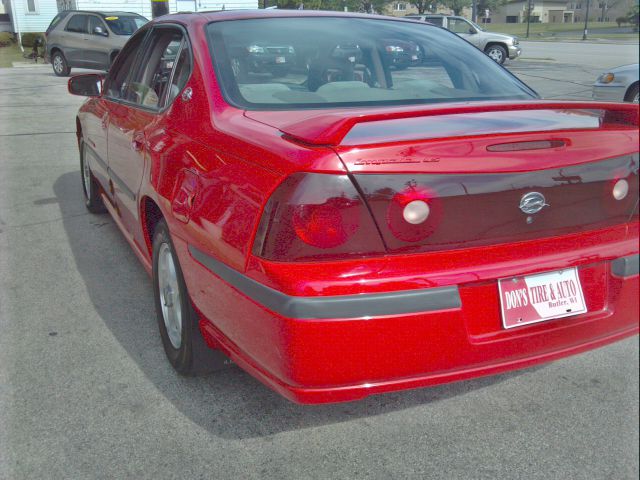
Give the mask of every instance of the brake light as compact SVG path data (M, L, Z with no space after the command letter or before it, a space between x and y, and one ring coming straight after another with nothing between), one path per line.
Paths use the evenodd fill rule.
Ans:
M253 253L265 259L277 261L297 261L319 259L336 259L354 256L385 254L385 249L377 229L369 212L353 184L347 175L304 173L296 173L287 178L273 193L264 210L254 244Z

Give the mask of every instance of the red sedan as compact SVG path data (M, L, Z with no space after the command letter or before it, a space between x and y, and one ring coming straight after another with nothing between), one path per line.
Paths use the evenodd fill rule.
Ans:
M405 20L328 12L251 11L168 15L147 24L129 40L106 77L82 74L69 80L70 93L89 96L77 115L77 133L86 205L91 212L109 211L152 278L160 333L168 359L178 372L189 375L211 366L212 352L221 352L274 390L299 403L350 401L371 394L438 384L525 367L601 346L638 333L638 170L638 105L540 101L535 92L462 39L444 29ZM390 42L418 45L421 57L408 69L395 68L386 49ZM256 70L245 63L250 60L280 67Z

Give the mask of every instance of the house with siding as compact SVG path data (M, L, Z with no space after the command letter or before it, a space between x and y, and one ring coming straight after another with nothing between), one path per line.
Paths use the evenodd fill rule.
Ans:
M122 11L133 12L152 19L152 0L1 0L5 11L9 16L13 30L19 37L25 32L45 32L48 26L57 13L64 10ZM193 11L202 11L240 9L258 9L258 0L166 0L169 13Z

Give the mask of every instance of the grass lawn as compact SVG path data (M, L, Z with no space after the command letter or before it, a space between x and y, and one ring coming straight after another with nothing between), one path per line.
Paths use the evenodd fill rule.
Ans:
M0 47L0 68L5 67L12 67L12 62L17 61L24 61L22 52L17 44L14 44L9 46L4 47Z
M530 39L554 37L559 32L575 32L575 35L563 35L561 38L581 37L584 27L584 23L530 23ZM638 38L638 33L633 33L630 24L621 26L629 32L619 34L605 33L599 34L597 29L612 28L619 28L616 22L590 22L588 25L588 38L604 38L611 39L632 40ZM484 25L490 31L511 34L524 38L526 34L527 23L492 23Z

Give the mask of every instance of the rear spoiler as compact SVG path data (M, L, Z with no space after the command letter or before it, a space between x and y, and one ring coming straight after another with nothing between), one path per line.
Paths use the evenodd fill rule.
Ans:
M524 102L494 102L420 105L407 107L365 108L346 109L330 113L323 112L299 122L284 125L280 130L286 138L301 143L317 146L339 146L352 129L358 124L391 120L451 115L478 114L493 112L513 112L551 110L562 112L569 112L589 111L598 113L600 117L599 128L639 127L639 105L631 104L598 102L554 101L537 100ZM550 130L573 129L585 129L584 125L568 126L564 124ZM397 140L390 133L386 141ZM448 136L465 136L459 132ZM530 131L538 131L533 124ZM503 131L490 132L485 133L507 133Z

